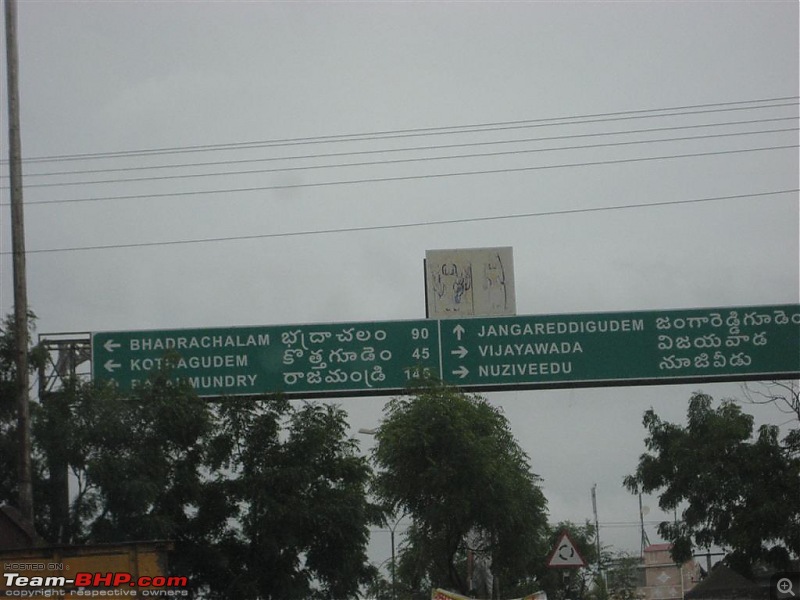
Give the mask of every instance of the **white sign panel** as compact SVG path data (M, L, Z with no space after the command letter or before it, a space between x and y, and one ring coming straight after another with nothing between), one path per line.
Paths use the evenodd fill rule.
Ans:
M511 246L496 248L433 250L426 251L426 268L427 318L436 319L473 316L515 316L516 312L513 267L513 255Z
M580 554L575 544L566 531L563 531L555 546L548 561L547 566L551 568L569 568L586 567L586 562Z

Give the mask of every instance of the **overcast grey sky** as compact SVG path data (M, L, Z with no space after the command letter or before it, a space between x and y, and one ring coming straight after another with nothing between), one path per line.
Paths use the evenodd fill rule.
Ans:
M426 249L513 246L518 314L617 311L798 303L798 2L41 2L19 1L19 32L23 149L27 160L25 186L29 300L41 333L424 318L422 262ZM622 550L639 551L638 504L620 485L643 450L642 412L651 406L666 418L682 421L690 393L699 388L717 397L738 395L738 384L718 384L492 393L543 481L552 521L591 519L590 489L596 482L602 541ZM2 189L0 313L12 311L8 189ZM385 398L337 399L348 410L353 430L378 424ZM389 558L388 534L376 534L374 561ZM756 422L783 423L785 416L768 407L756 412ZM663 516L648 497L651 522ZM382 164L321 168L356 161ZM591 210L675 202L664 206ZM172 153L135 153L159 149L181 149ZM3 62L3 119L5 123L5 66ZM214 238L217 242L166 244ZM324 154L338 156L266 160ZM41 175L78 170L95 173Z

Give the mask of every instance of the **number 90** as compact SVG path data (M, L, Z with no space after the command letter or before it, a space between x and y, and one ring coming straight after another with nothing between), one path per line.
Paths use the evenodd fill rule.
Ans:
M429 330L425 328L413 328L411 331L411 336L413 340L425 340L429 338Z

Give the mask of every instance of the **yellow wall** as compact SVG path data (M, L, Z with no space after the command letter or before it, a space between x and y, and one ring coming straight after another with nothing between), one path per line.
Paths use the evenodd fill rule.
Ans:
M142 542L140 543L32 548L20 550L0 550L0 598L29 598L58 597L71 599L102 598L182 597L186 594L181 589L161 590L124 585L117 588L107 587L76 589L74 585L60 586L8 586L4 573L16 573L27 578L40 577L45 580L49 577L63 577L71 580L78 572L101 573L118 572L131 574L132 578L163 576L167 575L167 553L170 549L169 544L160 542Z

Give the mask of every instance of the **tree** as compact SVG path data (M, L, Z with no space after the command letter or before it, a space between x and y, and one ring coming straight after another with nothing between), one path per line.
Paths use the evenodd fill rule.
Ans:
M167 371L155 374L129 394L121 395L112 387L88 385L83 387L72 412L73 425L76 430L69 453L75 471L84 485L76 500L75 513L85 516L82 531L83 539L95 542L124 541L147 539L180 539L190 518L190 507L196 506L202 494L205 446L213 424L209 405L197 396L189 385L172 381Z
M97 542L168 538L177 547L169 565L173 573L190 577L191 586L214 598L235 600L352 597L372 573L365 558L369 523L376 517L366 499L366 487L371 471L365 458L357 455L355 441L347 439L344 413L335 407L307 404L297 409L282 398L228 399L214 406L199 398L187 383L176 383L168 371L158 372L129 394L121 395L111 386L80 385L70 416L73 432L65 449L80 486L73 503L76 540Z
M14 328L14 322L13 317L7 317L0 325L0 504L7 503L16 504L17 496L17 441L16 374Z
M471 591L466 571L467 536L481 540L473 552L482 552L491 558L491 571L509 586L531 573L544 554L543 545L546 534L546 501L538 485L539 478L531 472L528 458L514 439L506 418L483 398L465 394L436 382L419 389L413 396L394 398L387 405L384 420L377 432L373 458L379 470L376 475L375 492L391 513L405 512L412 519L401 552L399 576L417 590L424 586L439 586L463 593Z
M690 399L685 427L662 421L651 409L645 413L643 423L648 432L645 443L649 452L641 456L635 473L625 478L625 485L631 492L660 493L659 506L666 511L682 509L682 519L674 523L662 523L659 528L661 535L673 543L673 557L678 563L690 559L693 546L704 547L718 545L731 551L726 560L731 567L746 575L757 561L765 561L779 568L787 568L790 556L800 554L800 450L793 441L797 433L790 433L781 444L777 427L763 425L754 438L752 416L743 413L740 406L731 401L723 401L716 409L712 408L713 398L697 392Z
M188 384L174 382L167 371L158 371L129 394L121 394L115 387L71 380L65 382L62 390L42 404L36 403L32 406L34 442L37 456L60 456L71 473L72 487L66 520L54 518L54 490L49 484L56 474L48 471L52 461L40 460L34 490L38 500L35 517L37 531L52 543L76 544L146 540L169 540L175 544L176 551L170 561L171 572L178 575L195 574L201 572L191 560L202 554L205 542L199 535L197 508L207 495L207 446L213 430L213 415L207 402L199 398ZM193 577L190 586L200 580Z
M378 522L379 511L368 502L366 492L371 472L367 459L359 455L356 441L348 437L344 411L335 406L309 403L295 409L283 398L237 401L219 405L219 434L212 442L210 467L215 474L207 501L199 506L199 518L215 524L206 537L216 554L213 573L205 572L211 596L217 598L256 599L347 598L356 596L360 585L368 583L375 575L366 558L370 524ZM226 514L213 508L220 504L230 506L236 519L222 521L212 515Z
M306 404L297 407L282 398L223 399L215 405L199 398L189 384L176 382L168 370L153 372L148 380L125 395L114 387L68 380L59 395L43 403L31 403L35 454L36 528L50 540L56 539L56 522L50 515L51 497L47 456L60 455L72 472L73 490L70 507L69 536L63 543L112 542L162 538L176 543L169 565L173 574L188 576L191 586L207 597L229 600L356 597L359 587L377 574L365 559L370 524L379 520L379 511L367 501L366 489L371 473L368 460L358 454L356 441L348 437L344 411L333 406ZM0 501L12 501L17 473L13 458L15 413L5 391L15 380L15 365L6 359L5 349L14 347L8 319L0 333Z
M638 600L641 596L637 593L637 589L639 578L638 570L642 567L642 562L639 557L632 556L624 552L617 552L608 560L607 577L608 582L607 587L608 598L612 600Z
M800 381L779 381L748 383L742 384L742 390L746 403L755 404L771 404L788 417L788 422L795 421L800 426Z
M16 505L18 498L18 459L19 455L17 433L18 424L17 409L16 343L16 327L14 315L8 315L0 324L0 505L4 503ZM44 358L39 348L32 347L29 352L28 364L32 373ZM28 312L29 339L32 338L36 317L33 312ZM32 468L34 481L40 466L32 459Z

